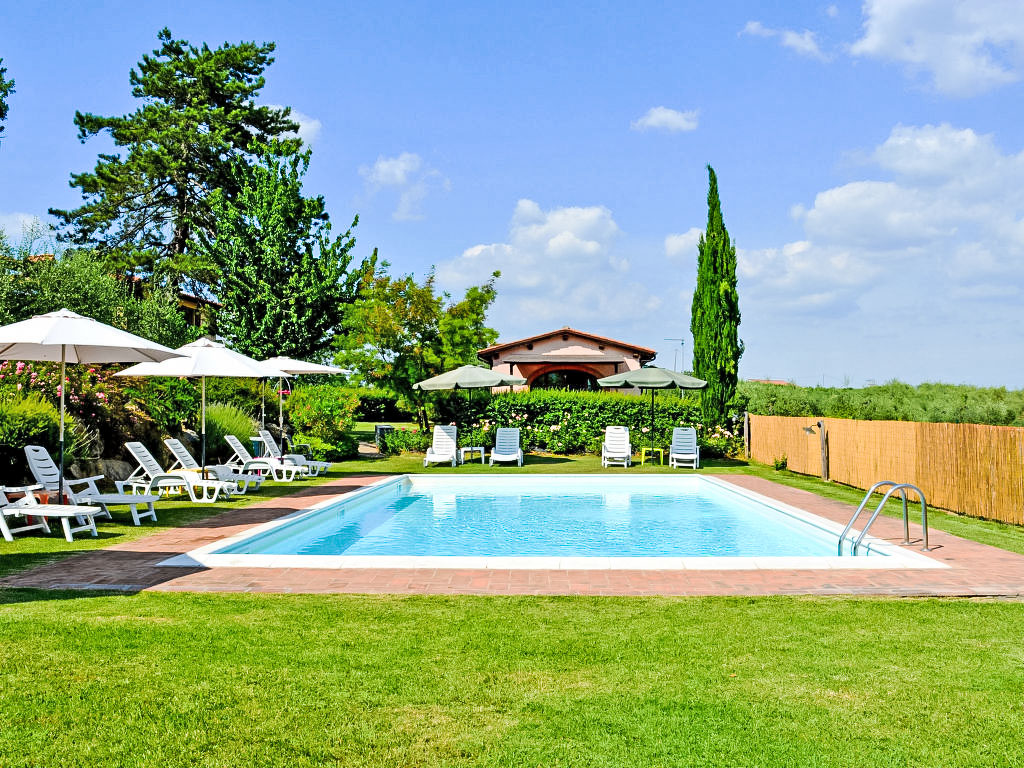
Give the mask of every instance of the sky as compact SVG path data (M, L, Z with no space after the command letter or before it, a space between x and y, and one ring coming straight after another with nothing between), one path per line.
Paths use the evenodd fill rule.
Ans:
M810 384L859 386L892 379L1024 387L1024 4L1016 0L871 0L864 2L479 2L64 2L56 14L52 2L0 2L0 56L17 86L0 148L0 225L17 241L24 222L81 201L68 175L90 169L111 144L104 136L80 144L72 121L76 110L119 115L136 109L127 76L164 26L191 42L274 41L277 49L260 102L291 107L314 154L305 191L324 196L337 231L359 214L357 256L376 248L397 274L436 275L438 284L455 295L501 270L490 320L504 341L568 326L655 348L662 366L688 368L693 355L689 324L699 233L707 224L707 164L717 175L725 223L737 248L744 378L775 378Z

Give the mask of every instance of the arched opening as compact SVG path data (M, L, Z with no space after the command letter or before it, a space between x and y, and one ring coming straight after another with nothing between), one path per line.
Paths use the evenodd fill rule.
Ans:
M530 383L530 387L534 389L554 389L578 391L596 391L602 389L597 383L597 377L585 371L569 369L548 370L535 378Z

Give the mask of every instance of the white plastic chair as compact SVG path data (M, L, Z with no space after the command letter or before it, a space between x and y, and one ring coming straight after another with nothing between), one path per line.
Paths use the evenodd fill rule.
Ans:
M214 503L222 493L227 498L235 491L235 484L218 480L206 479L202 477L200 472L177 470L170 472L163 469L149 451L140 441L125 442L126 447L139 464L135 471L124 481L119 481L115 483L122 491L126 487L131 488L133 493L156 494L162 492L179 492L183 489L192 501L198 503Z
M331 466L330 462L308 459L305 455L294 453L283 454L279 446L269 431L264 429L259 431L259 438L263 443L271 457L287 464L293 464L300 467L300 473L312 476L317 476L329 470Z
M104 479L103 475L77 479L64 477L64 492L73 505L96 505L101 509L94 513L94 517L104 516L112 520L109 506L128 506L134 525L139 526L143 517L157 521L154 503L159 500L158 496L146 494L101 493L96 485L97 481ZM45 447L36 445L26 445L25 452L28 465L35 480L49 493L58 494L60 485L59 470ZM145 506L144 511L138 512L138 506Z
M457 466L457 427L436 425L433 431L433 444L427 450L423 464L426 468L430 462L440 463L445 462L450 462L452 467Z
M227 462L227 466L234 468L242 473L259 472L269 472L274 480L288 482L293 481L301 469L297 466L284 463L272 457L266 457L254 458L235 435L225 435L225 440L234 452Z
M699 468L700 457L696 431L693 427L677 427L673 429L672 441L669 451L669 467L681 467L687 464L694 469Z
M607 426L605 432L605 436L601 451L602 466L607 467L613 464L620 464L625 467L631 466L632 452L628 428L624 426Z
M489 465L493 466L496 461L503 462L515 461L519 467L523 465L523 452L520 446L520 428L497 428L495 438L495 446L490 455Z
M212 465L208 464L206 468L207 472L212 472L216 479L225 482L234 483L238 493L245 494L250 484L258 491L264 480L263 475L252 473L247 474L236 472L234 468L221 464ZM195 471L201 471L201 466L184 446L180 440L173 438L168 438L163 441L175 458L175 462L168 471L172 472L179 467L184 470Z
M96 507L81 505L43 504L33 495L34 491L43 490L43 485L20 487L8 487L0 486L0 533L7 542L13 541L13 534L33 530L40 530L51 533L46 519L59 519L67 542L73 542L73 533L81 531L90 531L94 537L98 536L95 521ZM8 517L35 517L39 522L12 527L8 521ZM24 497L12 502L6 495L6 491L23 493ZM72 519L79 523L76 527L71 524Z

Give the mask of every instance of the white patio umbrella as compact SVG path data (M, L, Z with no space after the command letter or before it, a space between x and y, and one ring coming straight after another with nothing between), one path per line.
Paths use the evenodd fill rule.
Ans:
M294 359L282 356L266 359L262 364L279 370L291 375L337 375L350 373L347 370L331 366ZM281 379L279 380L278 392L279 396L279 430L283 439L284 432L283 427L283 388Z
M61 362L60 370L59 499L63 497L64 477L65 414L65 368L67 363L100 364L122 362L161 361L179 357L180 353L151 341L65 309L33 317L26 320L0 327L0 359Z
M282 378L288 376L285 372L268 366L228 348L224 345L206 338L202 338L178 348L175 352L182 356L156 363L141 363L119 372L116 376L158 376L199 378L201 382L201 464L205 474L206 442L206 377L242 378Z

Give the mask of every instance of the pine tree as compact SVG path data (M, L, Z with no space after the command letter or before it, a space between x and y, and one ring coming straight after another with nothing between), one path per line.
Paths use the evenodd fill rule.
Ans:
M7 101L8 97L15 92L15 82L6 78L7 69L1 66L0 67L0 138L2 138L4 130L2 123L6 120L9 111L9 107ZM3 58L0 58L0 66L3 62Z
M708 165L709 180L707 228L698 241L698 257L697 280L692 304L691 331L693 336L694 375L709 382L701 394L703 417L707 426L723 424L727 415L727 406L736 391L739 360L743 352L743 345L738 336L740 317L736 272L736 253L724 224L718 192L717 177L712 167Z
M214 192L210 205L216 221L212 235L202 235L198 253L223 264L223 281L218 297L223 306L217 317L218 331L240 352L261 359L275 355L317 359L323 357L343 321L346 306L354 300L365 267L349 270L355 239L351 234L359 218L340 237L332 238L330 221L322 197L307 198L302 195L302 179L308 167L311 152L291 153L276 145L256 149L256 160L251 164L238 160L235 170L237 193L233 198L221 191Z
M237 189L232 170L235 159L248 157L252 142L265 143L299 128L289 117L290 110L256 105L255 100L265 83L263 72L273 61L274 43L226 43L216 50L175 39L166 27L157 35L161 47L144 57L130 73L131 92L143 104L132 114L110 117L76 111L75 121L82 142L105 131L121 153L101 154L94 171L71 175L71 186L80 188L85 203L77 209L49 211L63 221L63 236L78 244L91 245L101 252L118 271L163 279L171 284L190 279L210 284L216 281L218 264L195 253L199 233L212 231L213 221L208 200L212 191L219 189L232 197ZM292 139L293 150L302 143Z

